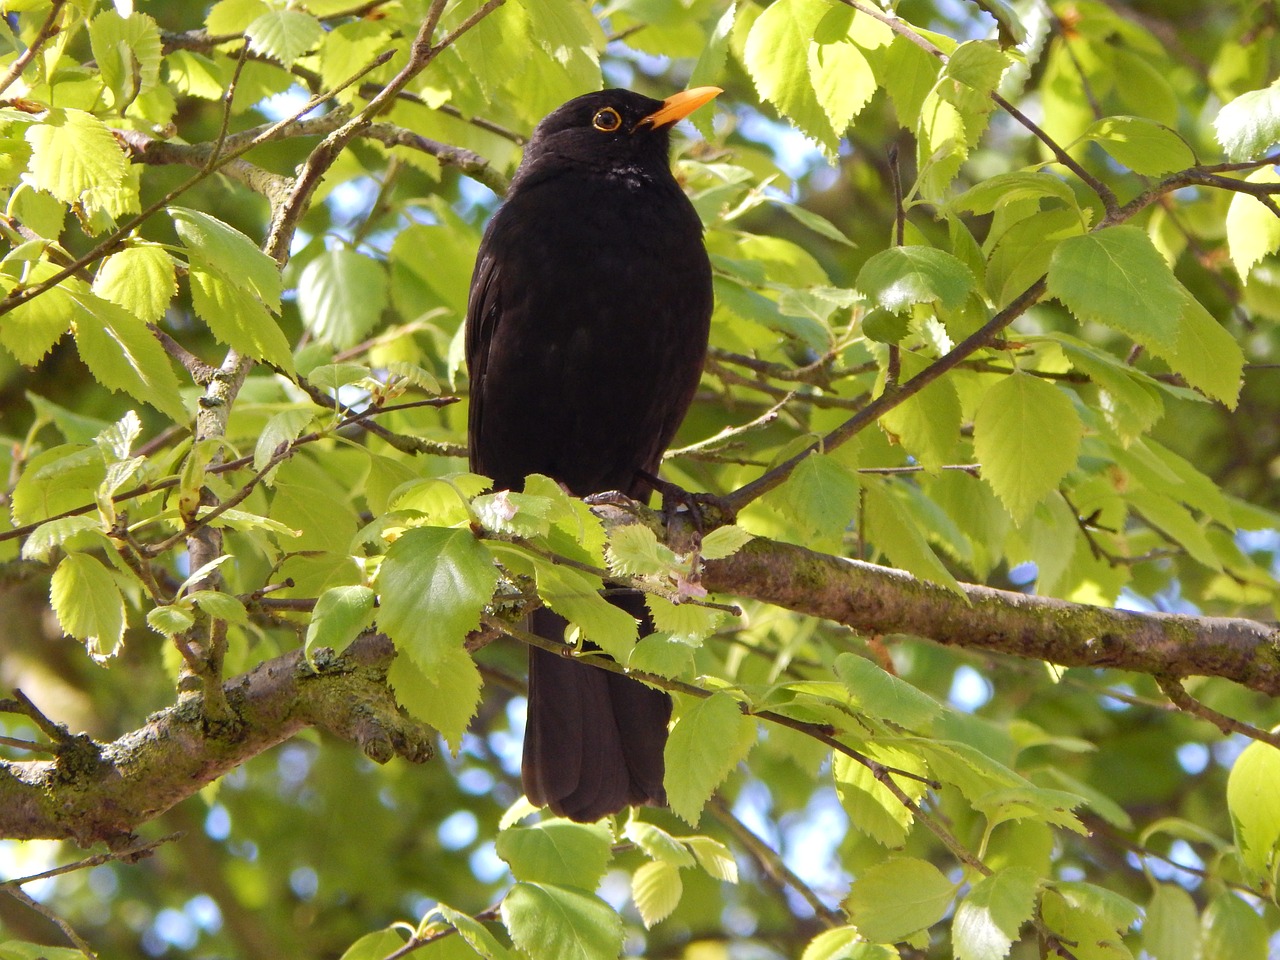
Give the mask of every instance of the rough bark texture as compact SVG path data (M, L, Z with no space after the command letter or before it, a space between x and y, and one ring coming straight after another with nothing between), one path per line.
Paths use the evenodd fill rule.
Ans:
M132 831L242 763L312 725L358 745L370 758L383 763L396 756L420 763L431 756L433 731L401 713L384 679L394 652L387 638L370 634L357 641L342 658L310 667L299 650L277 657L226 683L222 688L238 722L212 730L206 725L201 695L184 696L176 705L149 717L145 725L108 744L97 744L83 736L64 742L55 760L0 764L0 836L13 839L72 839L84 846L99 841L120 842Z

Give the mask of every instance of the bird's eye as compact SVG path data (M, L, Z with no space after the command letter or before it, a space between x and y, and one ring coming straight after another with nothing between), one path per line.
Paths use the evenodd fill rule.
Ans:
M598 111L594 116L592 120L592 124L595 129L604 132L614 132L621 126L622 122L620 115L613 107L607 107Z

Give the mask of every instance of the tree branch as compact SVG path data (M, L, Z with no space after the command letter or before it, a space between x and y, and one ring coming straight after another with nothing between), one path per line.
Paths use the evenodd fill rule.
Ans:
M384 679L395 652L386 637L370 634L357 640L342 656L310 668L300 649L264 662L250 672L227 682L221 690L240 722L233 735L206 734L200 700L184 701L150 717L145 725L111 743L98 745L92 756L81 752L52 761L0 762L0 836L13 839L71 839L82 845L118 840L239 765L308 727L318 727L359 746L368 757L383 764L397 755L417 764L431 758L432 730L402 713Z

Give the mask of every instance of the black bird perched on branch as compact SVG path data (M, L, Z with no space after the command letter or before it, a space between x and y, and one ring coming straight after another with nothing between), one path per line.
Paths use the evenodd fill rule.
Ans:
M670 172L669 128L722 91L704 86L658 101L624 89L607 90L575 98L548 115L534 130L505 201L483 235L471 284L465 344L471 383L469 438L471 468L504 489L520 489L530 473L548 474L578 497L612 490L645 500L667 447L693 398L705 357L712 301L711 275L698 215ZM665 804L663 755L672 703L664 691L531 647L528 715L521 780L529 800L578 821L592 821L634 803ZM565 621L547 609L534 612L531 629L545 637L562 641ZM645 616L642 596L631 594L610 598L638 619Z

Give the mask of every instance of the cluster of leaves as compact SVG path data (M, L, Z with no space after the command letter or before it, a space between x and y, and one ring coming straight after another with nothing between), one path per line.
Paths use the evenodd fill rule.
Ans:
M651 945L670 944L735 904L787 949L818 957L898 957L898 944L966 960L1002 960L1030 930L1070 958L1262 958L1276 918L1275 748L1256 743L1183 802L1173 750L1204 735L1186 724L1128 744L1097 700L1119 680L1102 673L1051 679L902 640L892 663L879 647L745 599L742 617L701 595L697 564L731 556L755 536L888 563L958 593L960 580L1008 584L1093 605L1184 591L1205 611L1238 614L1280 609L1272 556L1245 548L1238 532L1280 527L1273 500L1222 484L1223 464L1187 439L1227 409L1250 409L1253 371L1280 351L1280 222L1275 197L1280 86L1269 86L1268 33L1241 8L1200 38L1205 71L1174 58L1146 26L1099 3L992 3L1003 42L921 29L862 3L622 0L603 11L561 0L471 3L220 0L212 6L0 0L1 107L0 336L9 381L29 388L23 412L6 414L9 524L0 551L46 578L56 624L105 664L139 649L158 688L217 645L226 675L248 669L284 645L340 651L375 623L399 649L388 678L403 706L438 730L455 755L490 760L474 733L484 674L463 641L480 626L501 631L533 603L545 603L618 662L676 693L667 764L671 812L591 827L482 807L513 880L496 913L448 908L487 885L407 880L431 904L407 930L424 955L614 957L625 940L618 904L598 894L615 855ZM740 518L681 555L641 523L610 529L548 477L496 495L459 463L466 418L441 395L463 392L459 334L484 205L450 167L501 188L534 121L564 100L620 75L658 92L673 84L639 54L674 57L670 72L727 87L729 102L767 105L861 184L866 210L813 209L740 115L701 125L708 144L681 148L677 170L706 225L716 284L711 363L668 473L684 486L727 495ZM825 931L801 930L766 891L730 890L739 870L711 833L676 836L676 816L697 829L710 802L721 826L738 821L713 795L743 797L739 811L780 823L828 791L848 819L836 870L855 876L836 912L806 889ZM318 193L299 194L296 166L407 69L420 23L451 39L328 167ZM1127 836L1146 807L1137 850L1177 841L1208 850L1200 900L1145 861L1134 877L1100 853L1100 838ZM957 667L974 665L1023 689L977 714L946 702ZM914 156L871 175L844 151L855 119L862 137L913 143ZM436 783L440 809L420 810L400 783L370 801L436 825L467 798ZM647 637L599 592L611 581L642 588L657 631ZM405 943L395 927L358 940L350 957L384 957ZM1221 707L1259 708L1222 684L1196 692ZM1143 782L1118 784L1107 775L1156 754ZM362 916L314 948L353 942ZM1140 707L1159 695L1149 678L1127 695ZM389 842L351 829L351 850ZM754 847L762 876L787 873ZM1035 97L1038 126L1013 106ZM250 887L248 862L227 871ZM501 652L482 667L503 676Z

